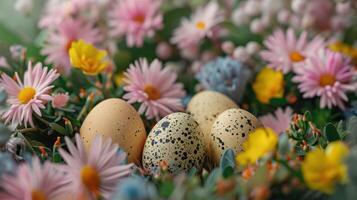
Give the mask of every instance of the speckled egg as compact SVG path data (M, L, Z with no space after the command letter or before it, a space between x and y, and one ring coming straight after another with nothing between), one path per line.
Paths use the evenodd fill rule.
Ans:
M192 115L194 119L198 122L204 135L205 143L208 152L210 152L211 144L210 137L209 137L213 123L218 116L220 114L226 110L233 108L238 108L237 104L232 100L228 97L218 92L212 91L204 91L197 94L192 98L187 107L187 112Z
M234 150L236 154L243 150L242 144L246 139L249 133L261 125L258 119L252 114L245 110L235 108L227 110L220 114L214 122L211 131L210 136L212 143L212 159L215 164L219 164L220 159L224 151L229 148Z
M159 170L159 163L165 160L168 164L168 172L175 174L183 171L187 171L194 167L201 169L203 164L205 153L205 148L201 131L197 122L189 114L177 112L179 113L173 113L160 120L152 129L146 141L144 148L142 160L143 166L148 172L154 173Z
M146 139L146 131L143 122L138 113L132 106L123 100L116 98L111 98L101 102L90 111L83 123L80 130L80 134L84 141L87 150L94 139L96 135L101 135L105 138L110 138L116 143L127 153L129 162L140 163L144 144Z

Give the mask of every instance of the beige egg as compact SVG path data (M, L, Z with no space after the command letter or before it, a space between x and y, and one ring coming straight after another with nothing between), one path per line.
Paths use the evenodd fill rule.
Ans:
M165 160L168 164L168 172L175 174L183 171L187 171L194 167L200 170L203 164L205 155L205 148L202 133L197 122L188 114L178 112L180 113L173 113L160 120L152 129L149 134L144 147L142 163L145 169L153 174L159 171L159 163Z
M96 135L101 135L105 138L110 138L116 143L127 153L129 162L140 163L143 148L146 138L146 131L143 122L138 113L132 106L123 100L116 98L111 98L101 102L90 111L83 123L80 130L80 134L84 141L87 150Z
M227 110L220 114L214 122L212 128L210 136L212 143L212 157L214 164L218 165L221 157L224 151L229 148L233 150L237 154L243 150L243 143L247 138L249 133L261 125L260 121L252 114L247 111L242 109L237 109L236 108Z
M192 115L194 119L198 122L204 135L205 142L208 154L210 154L211 145L210 136L211 130L213 123L218 116L220 114L226 110L233 108L238 108L238 106L235 102L225 95L218 92L212 91L204 91L195 95L190 101L187 108L187 112Z

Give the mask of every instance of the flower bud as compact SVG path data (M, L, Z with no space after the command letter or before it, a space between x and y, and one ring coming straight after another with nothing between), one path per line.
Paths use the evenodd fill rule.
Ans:
M248 15L246 15L241 9L237 9L233 12L232 16L232 20L234 24L238 26L247 24L249 21L250 20Z
M260 49L260 45L256 42L251 41L251 42L248 43L246 47L246 49L247 53L252 55L253 54L257 53Z
M245 49L246 48L241 47L237 47L234 51L233 54L233 58L239 61L244 62L248 60L249 59L249 55Z
M33 0L17 0L14 5L15 10L21 14L24 15L30 15L32 13L34 5Z
M159 58L163 59L167 59L171 57L173 52L173 51L170 45L166 42L160 42L157 47L156 49L156 53Z
M265 27L261 20L257 19L256 19L252 21L250 25L250 30L254 33L260 33L264 31Z
M306 5L306 1L304 0L293 0L291 4L291 7L294 12L298 13L302 13L305 9Z

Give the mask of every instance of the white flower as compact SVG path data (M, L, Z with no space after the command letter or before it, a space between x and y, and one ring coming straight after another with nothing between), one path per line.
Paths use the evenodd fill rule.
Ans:
M33 0L17 0L14 5L15 10L20 13L24 15L29 15L31 14L33 10L34 4Z

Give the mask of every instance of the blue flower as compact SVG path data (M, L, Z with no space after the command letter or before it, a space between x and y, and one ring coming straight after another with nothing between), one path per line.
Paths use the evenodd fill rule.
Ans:
M188 95L186 96L182 99L182 103L186 108L188 104L192 98L192 95Z
M129 200L144 200L157 199L157 192L155 186L151 183L145 180L144 178L136 176L132 176L125 179L121 180L116 190L113 195L112 199Z
M1 178L3 174L14 174L17 166L16 162L15 162L10 153L6 152L0 152L0 178Z
M357 116L357 101L353 101L351 104L351 107L346 109L344 112L344 114L347 119L353 116Z
M227 57L225 58L220 57L204 65L202 69L197 75L196 77L204 88L210 90L214 90L225 94L237 102L239 102L243 96L247 83L252 76L252 72L249 67L240 62Z

